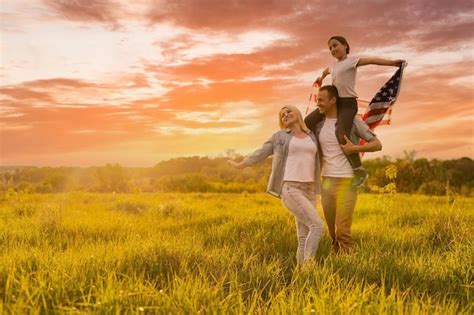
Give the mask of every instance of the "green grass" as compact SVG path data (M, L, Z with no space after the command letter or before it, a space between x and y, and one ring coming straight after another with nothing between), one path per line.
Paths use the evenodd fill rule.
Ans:
M38 313L163 313L167 314L210 313L366 314L371 313L410 314L445 314L474 313L472 264L474 255L472 243L474 222L473 199L459 198L453 202L443 198L408 195L382 196L360 194L353 225L356 248L352 254L334 255L330 253L330 240L326 232L318 250L316 263L303 269L295 267L296 234L293 217L276 198L263 194L138 194L123 195L82 193L40 195L18 195L10 193L0 196L0 313L13 314Z

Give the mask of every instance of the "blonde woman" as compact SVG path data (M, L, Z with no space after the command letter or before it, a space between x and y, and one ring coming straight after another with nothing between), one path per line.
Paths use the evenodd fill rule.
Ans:
M300 111L295 106L284 106L279 113L279 120L280 130L273 134L270 139L265 142L262 147L247 157L241 162L229 160L229 164L237 168L242 168L255 165L273 154L272 170L267 189L269 193L282 199L284 206L295 216L298 242L298 247L296 256L299 264L305 263L313 259L318 248L324 229L324 224L316 210L315 205L316 193L320 191L320 164L317 141L314 135L305 124Z

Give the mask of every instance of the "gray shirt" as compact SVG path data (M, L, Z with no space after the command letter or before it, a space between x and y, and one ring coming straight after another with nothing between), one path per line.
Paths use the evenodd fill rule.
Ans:
M292 136L289 129L281 130L275 133L264 143L262 147L244 159L243 164L246 166L251 166L263 161L269 156L273 155L272 165L272 169L267 188L267 192L277 197L280 197L288 154L290 141ZM314 178L315 177L316 191L319 195L320 191L320 163L319 150L317 150L315 159L316 163ZM314 143L319 147L315 135L310 131L308 134Z

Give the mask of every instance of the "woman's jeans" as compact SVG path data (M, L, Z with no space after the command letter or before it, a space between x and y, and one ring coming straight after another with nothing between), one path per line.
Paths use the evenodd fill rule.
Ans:
M297 232L298 244L297 254L296 256L298 263L303 263L308 261L315 256L321 238L324 230L324 224L316 210L315 203L316 196L315 183L313 182L303 182L285 181L283 185L281 195L284 206L295 216Z

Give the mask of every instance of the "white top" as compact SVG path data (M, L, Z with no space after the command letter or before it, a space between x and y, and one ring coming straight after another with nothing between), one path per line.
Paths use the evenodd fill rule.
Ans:
M353 170L346 156L342 150L336 136L336 126L337 118L326 118L319 135L319 141L323 156L322 176L332 177L351 178L353 177Z
M355 88L357 69L357 64L359 61L360 57L353 56L355 57L347 57L345 60L336 62L329 67L329 72L332 77L332 85L336 86L340 97L357 97L357 92L356 94Z
M314 177L316 162L316 157L317 147L309 135L304 138L300 139L293 136L292 137L289 144L289 150L286 162L283 180L286 181L309 182L314 182L315 178Z

